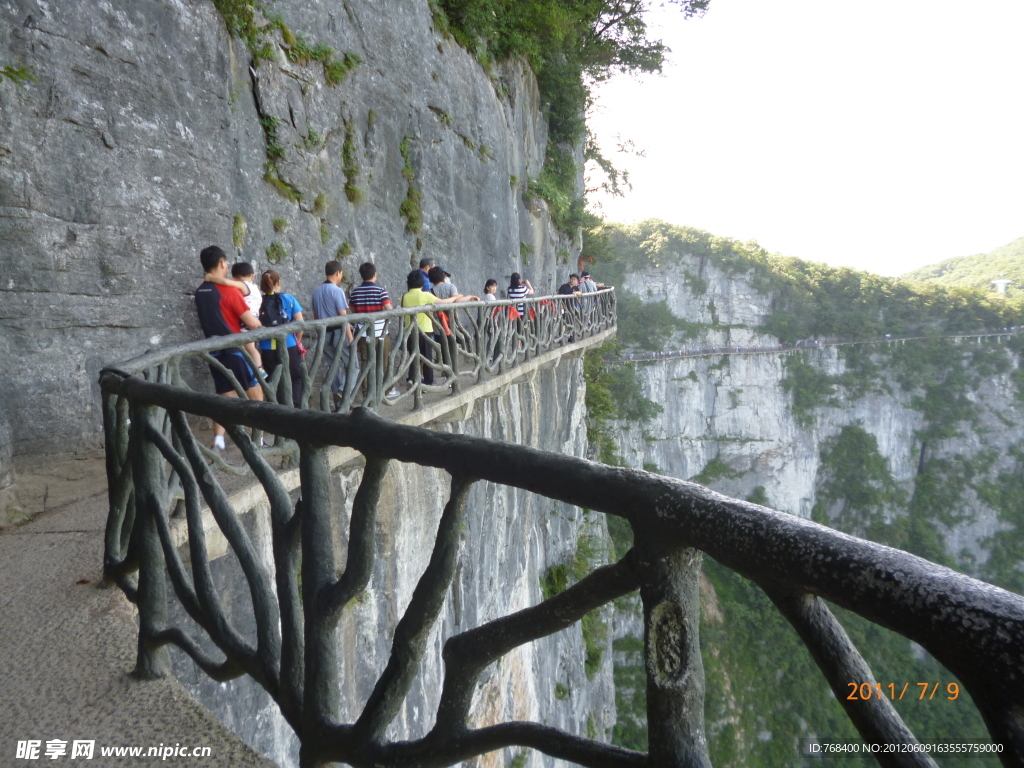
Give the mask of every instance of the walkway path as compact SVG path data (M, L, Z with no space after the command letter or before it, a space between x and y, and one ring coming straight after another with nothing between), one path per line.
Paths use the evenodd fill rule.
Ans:
M962 340L981 340L993 338L1000 340L1016 336L1022 331L1019 327L1000 331L989 331L971 334L961 334L942 336L898 337L859 341L811 341L794 344L780 344L774 347L764 346L723 346L673 350L658 352L637 352L628 354L625 359L636 362L678 358L694 358L727 355L783 354L833 347L865 345L895 345L911 341L941 339L951 339L958 343Z
M128 676L134 665L136 638L135 609L118 589L100 587L103 532L108 509L102 459L91 459L38 469L49 474L80 476L81 495L73 501L59 501L26 524L0 531L0 766L137 766L157 763L158 757L102 757L103 747L210 747L211 758L169 757L159 765L196 765L271 768L275 765L254 752L197 703L175 679L141 682ZM39 740L39 760L17 760L18 741ZM71 759L74 740L95 741L93 760ZM53 760L46 759L48 740L66 741L66 755ZM38 511L44 495L29 492L21 497L28 514Z

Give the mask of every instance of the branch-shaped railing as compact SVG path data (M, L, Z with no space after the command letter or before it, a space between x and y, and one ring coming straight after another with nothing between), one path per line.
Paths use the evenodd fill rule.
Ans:
M177 386L188 386L198 363L204 363L224 374L239 397L245 397L245 387L212 353L230 349L237 350L255 371L256 366L244 345L274 339L283 359L270 376L257 376L265 401L293 403L288 356L300 353L284 343L288 334L303 333L303 342L311 342L301 364L302 376L299 406L344 413L356 405L377 409L411 400L421 409L425 393L459 393L463 376L472 382L483 376L507 372L517 365L550 350L584 340L615 327L615 289L608 289L584 296L549 296L512 301L462 302L298 322L146 352L117 366L124 373L146 375ZM425 335L413 319L419 313L429 315L436 332ZM429 371L446 381L433 384L423 384L423 374ZM331 386L337 378L344 383L335 393Z
M102 375L111 510L106 532L105 574L139 605L138 674L146 676L168 673L167 644L176 645L217 681L248 674L269 692L300 739L303 768L339 761L355 766L446 766L495 749L519 745L585 766L710 766L703 724L703 674L699 648L698 580L702 551L758 584L797 630L858 731L868 743L905 745L910 751L877 753L883 766L934 766L890 704L884 700L846 700L849 681L875 683L870 669L823 600L829 600L920 644L961 681L976 703L1006 766L1024 766L1024 598L901 551L852 537L797 517L722 496L692 483L483 438L455 435L390 422L363 408L342 415L219 397L108 368ZM637 544L621 561L597 569L564 592L528 608L447 638L443 653L445 673L434 725L422 738L396 742L385 737L421 665L425 644L452 582L468 490L475 481L501 484L628 519ZM510 650L573 625L594 609L638 588L644 609L650 753L637 753L532 722L505 722L472 729L468 724L473 694L483 669ZM451 488L427 566L395 631L390 659L360 715L349 724L340 721L338 621L368 584L373 566L375 518L384 480L393 461L439 468L450 474ZM262 564L189 428L188 415L209 417L223 424L268 496L272 526L272 562ZM201 511L205 501L245 574L255 613L255 643L233 627L212 579ZM346 568L337 572L331 533L333 493L328 452L332 446L349 446L367 459L352 510ZM296 504L251 436L262 432L293 440L299 446L301 486ZM198 639L169 624L167 580L187 613L220 651L216 658L205 653ZM172 477L181 486L191 568L182 563L170 530Z

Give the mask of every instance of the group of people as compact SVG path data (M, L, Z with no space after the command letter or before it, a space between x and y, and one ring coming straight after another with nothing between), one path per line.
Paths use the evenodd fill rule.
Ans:
M229 266L226 253L219 246L210 246L199 253L205 281L196 289L195 298L200 325L206 337L234 335L264 327L275 327L304 320L304 308L294 295L284 292L281 275L271 268L261 273L257 287L254 268L246 261ZM243 345L257 368L253 369L237 346L211 353L215 361L210 367L217 394L237 397L236 382L250 399L263 400L259 377L273 377L279 366L288 365L280 377L290 383L290 401L296 408L301 404L304 348L302 331L293 331L278 339L267 339ZM376 266L368 261L359 267L361 283L352 287L347 297L341 286L344 275L340 261L329 261L325 266L325 281L312 292L310 303L315 320L393 309L388 290L379 285ZM361 325L349 323L328 331L324 346L324 360L333 361L340 353L341 359L330 385L336 402L344 398L354 346L358 350L354 368L357 378L361 367L368 362L370 343L377 345L378 354L389 357L391 341L383 318L364 331ZM460 293L452 281L450 272L431 258L425 258L408 275L400 306L406 308L474 301L497 301L498 281L487 279L482 297ZM456 341L446 312L415 314L418 342L408 336L409 352L418 347L420 358L410 363L407 382L434 385L433 346L440 346L443 364L451 369L457 354ZM558 295L583 295L605 287L593 281L588 272L573 274L558 290ZM518 273L512 273L506 298L520 301L535 293L533 286ZM225 429L215 424L213 450L225 451ZM287 403L287 387L278 386L278 402ZM517 304L517 316L526 316L525 304ZM360 344L354 344L358 335L364 337ZM399 395L393 387L387 396Z

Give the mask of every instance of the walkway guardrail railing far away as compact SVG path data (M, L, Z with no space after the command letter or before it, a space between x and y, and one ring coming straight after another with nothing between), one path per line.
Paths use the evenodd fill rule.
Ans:
M176 645L215 681L249 675L271 695L300 740L302 768L341 762L360 768L444 767L504 747L528 747L583 766L709 766L703 711L704 683L699 641L699 582L703 552L761 587L802 638L851 721L868 743L897 746L875 755L883 766L935 766L886 698L848 699L850 681L876 686L872 672L824 601L829 600L918 643L938 659L973 697L1005 766L1024 766L1024 598L904 552L855 538L789 514L723 496L696 484L497 441L394 423L365 408L339 414L191 391L174 376L172 361L193 353L182 347L153 357L150 368L102 371L110 503L105 545L105 575L138 604L140 620L137 673L145 678L169 673L168 645ZM636 544L620 561L596 569L561 593L530 607L443 639L444 678L434 714L423 716L425 733L400 741L386 735L412 686L457 568L460 535L470 488L476 483L497 483L627 519ZM534 722L499 722L470 728L474 692L484 668L521 645L570 627L598 607L638 589L643 607L650 753L631 751ZM450 495L438 525L432 555L393 634L391 657L354 722L340 721L338 624L372 580L377 515L383 483L396 462L443 469L450 476ZM271 555L256 550L191 427L199 416L221 423L266 493L270 509ZM253 637L246 637L230 620L241 608L227 605L213 578L203 517L206 504L248 582L255 622ZM366 461L352 504L344 568L336 564L332 528L343 504L341 484L332 481L329 452L342 445L360 452ZM295 500L260 447L259 434L296 443L301 483ZM199 637L169 622L170 590L197 625ZM178 549L170 517L182 505L188 532L188 566Z
M817 350L828 347L838 347L871 345L876 346L883 345L892 346L904 344L908 341L934 341L942 339L952 341L957 344L964 342L980 343L992 339L1001 342L1017 336L1021 329L1015 326L1011 328L970 333L964 333L936 336L903 336L851 341L844 341L833 339L820 339L802 340L795 343L780 343L774 346L762 345L727 345L686 347L668 350L631 352L626 355L628 361L642 362L666 359L703 357L725 355L743 355L789 353Z
M245 345L274 339L282 360L270 375L256 376L265 402L292 403L326 412L348 412L357 405L383 411L424 408L426 395L458 395L466 385L514 370L516 366L547 352L600 335L615 328L616 291L610 288L581 296L549 296L525 299L451 303L292 323L150 351L115 366L120 373L142 375L150 380L186 387L195 382L209 388L207 366L225 375L239 398L248 399L242 382L214 355L223 350L236 350L254 371L258 370ZM288 334L300 334L308 347L302 363L299 398L293 398L293 382L289 374L289 356L300 352L286 344ZM200 451L222 470L236 474L247 471L226 462L208 446L200 444ZM295 443L283 441L261 449L265 456L295 453ZM435 334L423 333L414 318L422 313L430 317ZM426 383L428 368L435 383Z

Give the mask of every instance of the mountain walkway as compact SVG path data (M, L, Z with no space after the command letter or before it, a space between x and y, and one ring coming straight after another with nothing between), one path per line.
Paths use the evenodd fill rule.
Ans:
M799 342L795 344L779 344L775 346L751 346L729 345L724 346L684 348L673 350L626 353L625 360L636 362L643 362L668 359L714 357L725 355L751 355L784 354L834 347L861 346L894 346L904 344L909 341L932 341L940 339L950 340L958 344L965 341L973 341L977 343L990 339L1003 341L1020 334L1021 329L1015 326L1007 329L935 336L888 337L877 339L849 341L831 340L811 340Z

